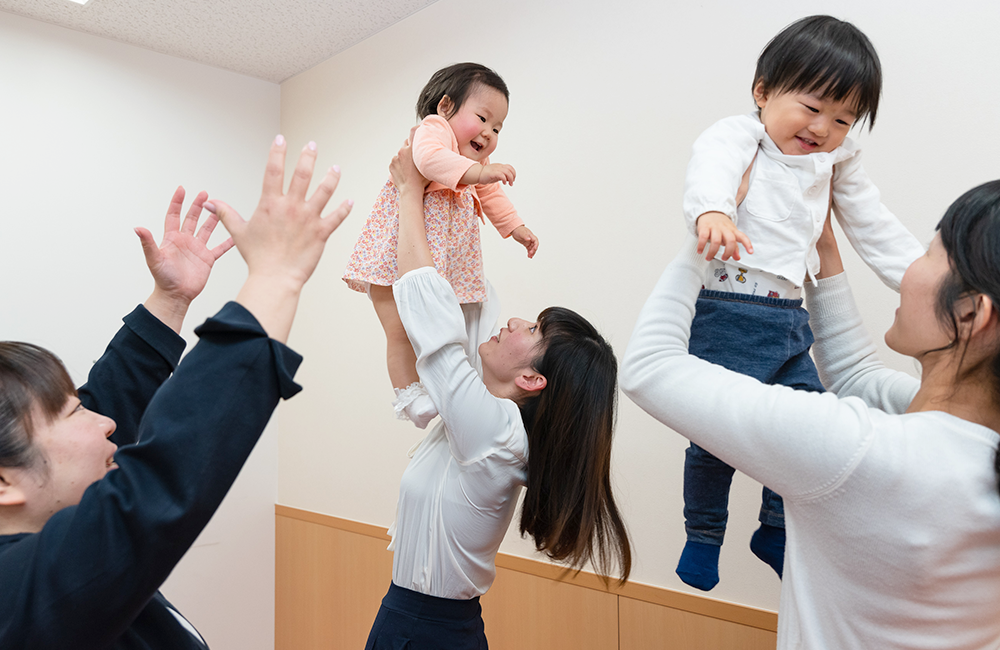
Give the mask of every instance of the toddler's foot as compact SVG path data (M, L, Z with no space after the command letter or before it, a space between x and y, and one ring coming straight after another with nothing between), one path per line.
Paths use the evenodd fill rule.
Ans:
M709 591L719 582L718 565L721 547L704 543L687 541L677 567L676 572L683 582L691 586L704 591Z
M404 389L394 389L397 398L393 401L394 410L398 419L412 421L419 429L424 429L431 420L439 414L426 390L420 382L414 382Z
M750 543L750 549L759 559L769 565L781 579L783 571L783 564L786 535L784 528L761 524L752 537Z

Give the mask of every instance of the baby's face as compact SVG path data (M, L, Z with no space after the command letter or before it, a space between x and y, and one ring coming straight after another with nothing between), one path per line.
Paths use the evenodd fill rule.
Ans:
M857 117L854 96L838 101L823 98L817 93L789 92L779 92L763 93L761 85L757 85L754 94L766 132L785 155L801 155L818 152L831 152L842 144Z
M478 162L485 160L496 148L499 134L508 111L508 102L502 93L494 88L480 85L473 90L462 105L448 120L457 138L460 153L464 156Z

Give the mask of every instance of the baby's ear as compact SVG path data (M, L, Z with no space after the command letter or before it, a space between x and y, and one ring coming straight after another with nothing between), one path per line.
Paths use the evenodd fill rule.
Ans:
M755 84L753 90L753 96L759 108L764 108L764 104L766 104L768 94L763 80L759 79Z
M450 117L454 110L454 103L450 97L446 94L442 96L442 97L437 106L437 115L447 119Z

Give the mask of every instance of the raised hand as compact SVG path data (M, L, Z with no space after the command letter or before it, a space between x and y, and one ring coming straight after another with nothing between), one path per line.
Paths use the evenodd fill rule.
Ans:
M312 274L321 258L327 239L350 212L354 201L345 201L326 217L321 214L336 188L341 175L337 166L330 168L310 198L306 198L317 154L315 142L303 148L286 194L283 190L286 147L283 137L278 136L271 147L265 171L262 195L251 219L246 221L228 204L218 201L207 202L204 207L216 214L230 233L249 269L248 277L236 300L254 315L272 338L284 342L290 330L302 287Z
M178 187L174 192L165 217L163 239L158 247L150 231L141 227L134 228L139 238L147 264L155 284L154 291L144 305L156 317L179 333L191 301L201 293L207 282L215 261L234 245L231 237L210 250L207 244L218 222L218 217L210 214L199 229L198 224L207 195L204 191L197 195L182 222L180 217L185 196L184 187Z

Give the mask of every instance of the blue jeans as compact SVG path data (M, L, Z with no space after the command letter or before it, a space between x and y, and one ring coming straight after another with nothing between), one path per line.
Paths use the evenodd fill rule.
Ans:
M802 301L706 290L702 290L696 305L689 348L691 354L739 373L753 377L766 384L779 384L802 390L824 392L809 351L814 339L808 324L809 313L801 307ZM684 476L684 512L688 541L722 546L728 517L728 497L734 469L692 442L686 453ZM782 498L764 486L759 521L770 526L785 527Z

